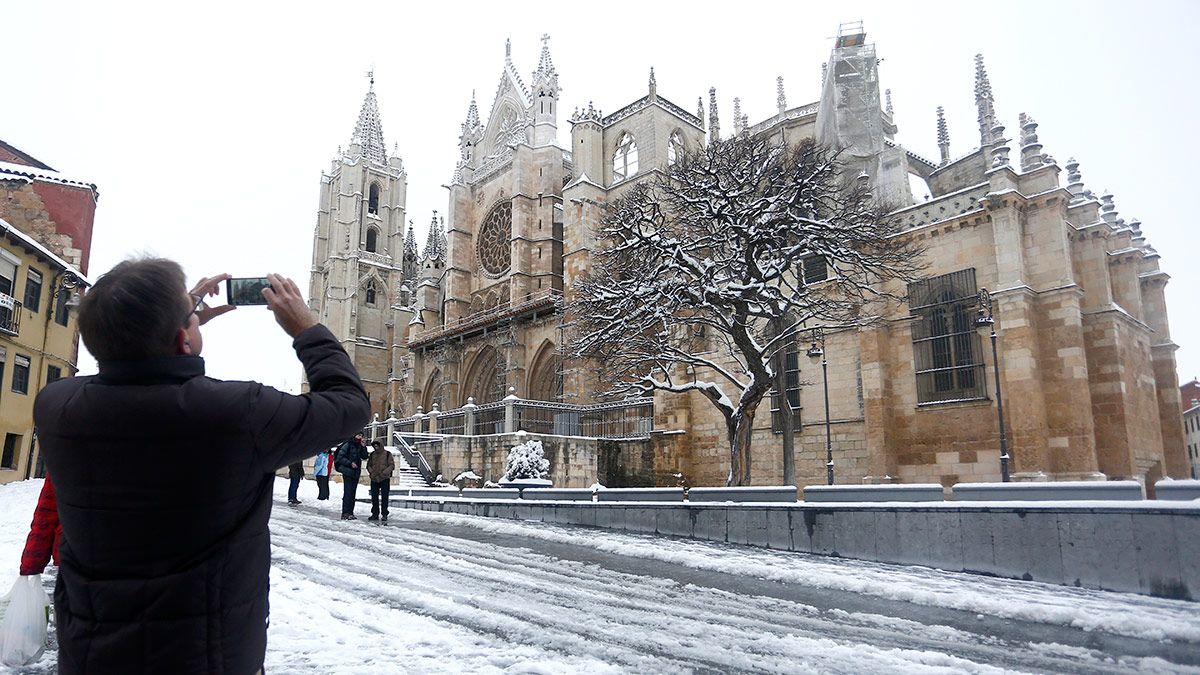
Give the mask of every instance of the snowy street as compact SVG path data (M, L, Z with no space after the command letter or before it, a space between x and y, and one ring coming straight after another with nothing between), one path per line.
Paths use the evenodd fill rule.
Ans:
M551 525L438 514L393 508L388 527L368 523L369 505L358 505L359 521L337 521L339 484L329 502L315 501L315 483L304 481L298 508L285 505L287 480L279 479L273 518L272 610L266 669L268 673L507 672L511 673L654 672L1200 672L1200 606L1193 603L725 545ZM0 505L21 526L7 527L0 537L5 589L13 576L41 480L0 486ZM54 658L49 653L31 672L51 672Z

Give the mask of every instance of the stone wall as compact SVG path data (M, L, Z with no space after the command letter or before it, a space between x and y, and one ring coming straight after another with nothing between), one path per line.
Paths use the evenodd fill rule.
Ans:
M946 570L1181 599L1200 600L1200 568L1193 562L1200 558L1200 509L1192 505L1032 506L959 505L865 506L857 504L785 505L622 502L595 503L495 501L418 497L392 498L395 506L470 515L587 526L647 534L675 536L886 563L927 566Z

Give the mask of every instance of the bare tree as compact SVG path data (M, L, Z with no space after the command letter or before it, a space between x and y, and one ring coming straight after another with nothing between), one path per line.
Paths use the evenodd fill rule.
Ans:
M835 154L809 141L790 148L773 141L744 135L716 142L668 167L663 175L636 186L609 207L597 233L600 247L569 311L576 334L573 356L596 360L615 392L699 392L724 416L730 455L729 485L750 483L751 434L756 410L776 381L776 368L805 326L854 327L874 321L882 308L871 306L898 299L892 280L910 280L919 270L919 249L896 235L899 227L887 219L888 209L872 198L866 176L848 175ZM804 279L806 260L811 271L827 263L827 280Z

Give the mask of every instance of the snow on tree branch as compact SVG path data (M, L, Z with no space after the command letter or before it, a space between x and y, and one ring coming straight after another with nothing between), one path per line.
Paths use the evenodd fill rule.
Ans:
M667 167L664 174L634 186L623 198L609 205L596 237L600 247L570 309L575 335L573 356L594 360L614 391L700 393L724 415L731 452L731 484L748 484L750 432L757 406L772 387L777 361L807 327L858 328L882 316L885 304L902 299L904 283L920 274L919 250L910 239L897 236L899 225L887 219L888 207L875 201L866 182L844 168L836 155L808 140L790 149L767 138L741 136L713 143Z

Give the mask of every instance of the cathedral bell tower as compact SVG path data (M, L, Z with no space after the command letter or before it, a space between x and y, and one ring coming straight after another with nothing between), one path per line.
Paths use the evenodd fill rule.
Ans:
M318 218L314 234L313 261L310 276L309 304L319 320L335 334L352 359L371 398L372 409L386 419L392 397L388 384L393 370L388 347L395 341L396 312L407 304L402 292L405 282L405 234L406 172L397 150L386 152L372 72L370 84L347 150L339 148L328 173L322 174Z

